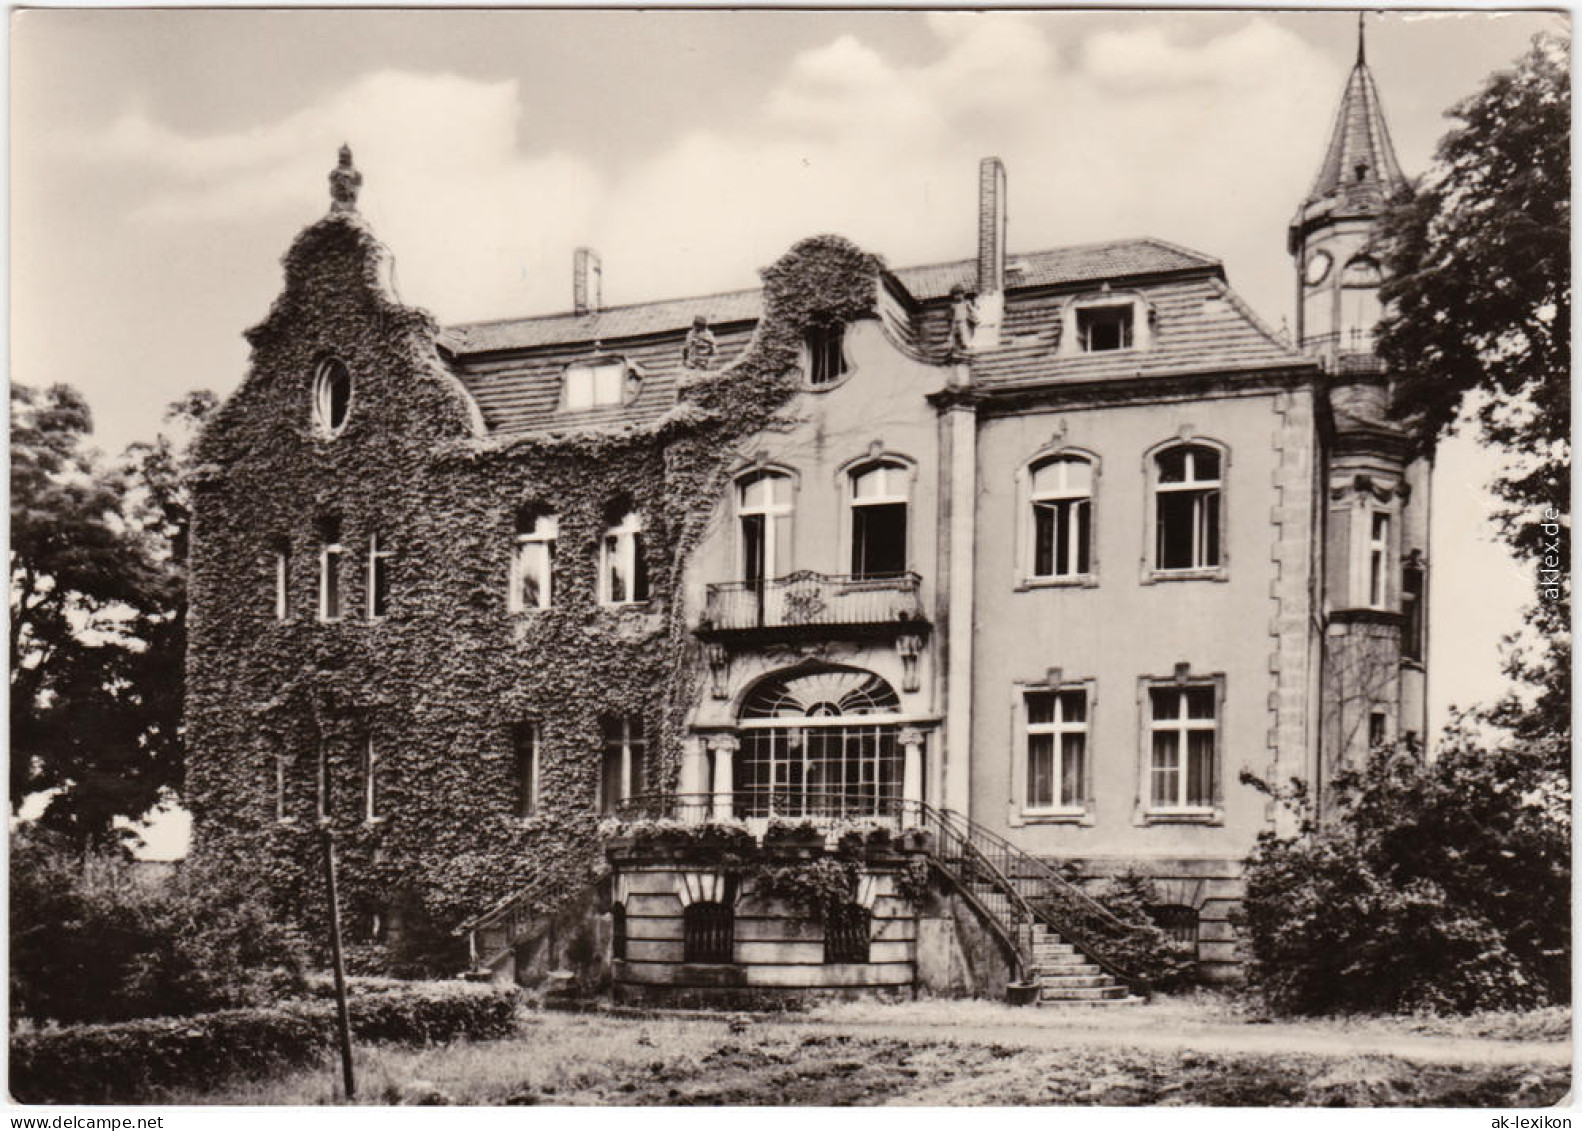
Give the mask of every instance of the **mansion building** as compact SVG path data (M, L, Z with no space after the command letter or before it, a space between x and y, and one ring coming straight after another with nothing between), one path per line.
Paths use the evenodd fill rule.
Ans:
M194 490L188 702L196 849L240 860L306 919L318 913L317 827L335 830L352 932L373 949L472 936L474 965L506 969L554 930L607 950L617 987L963 987L944 951L973 949L944 918L979 917L1022 975L1066 952L1074 989L1107 990L1076 939L1046 914L1030 884L1140 872L1154 879L1159 924L1194 947L1204 977L1236 977L1235 907L1244 857L1278 813L1242 776L1308 782L1322 807L1326 782L1377 744L1424 734L1429 470L1387 415L1390 379L1371 349L1382 269L1369 241L1387 198L1405 185L1360 48L1319 173L1287 231L1296 299L1295 341L1261 324L1212 257L1152 237L1035 251L1012 249L1003 163L982 160L974 257L903 268L831 235L798 242L749 291L604 307L598 255L575 253L572 308L562 314L444 327L394 293L391 256L356 209L362 178L343 149L329 209L286 253L284 290L250 339L250 371L201 436ZM723 865L632 848L633 820L767 832L774 825L864 820L922 832L913 847L938 867L934 897L905 888L899 851L869 856L854 900L861 936L797 925Z

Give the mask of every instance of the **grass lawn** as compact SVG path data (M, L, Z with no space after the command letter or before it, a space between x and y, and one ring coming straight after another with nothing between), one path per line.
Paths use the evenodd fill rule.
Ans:
M1491 1062L1430 1062L1352 1050L1341 1023L1321 1022L1314 1031L1334 1030L1333 1052L1280 1051L1278 1038L1256 1051L1215 1046L1234 1019L1207 1002L1190 1000L1108 1010L1013 1010L991 1003L928 1002L899 1006L829 1006L804 1016L581 1014L527 1011L517 1038L422 1049L364 1048L358 1052L359 1102L374 1104L437 1102L476 1105L1162 1105L1538 1107L1560 1103L1570 1089L1570 1067L1553 1054ZM322 1067L272 1079L173 1093L168 1103L315 1104L335 1102L337 1072L329 1060ZM1181 1048L1128 1047L1126 1026L1178 1027ZM1401 1019L1384 1023L1406 1032L1413 1019ZM1053 1043L1040 1047L1036 1031L1046 1029ZM881 1009L888 1033L868 1016ZM1020 1039L993 1040L996 1028Z

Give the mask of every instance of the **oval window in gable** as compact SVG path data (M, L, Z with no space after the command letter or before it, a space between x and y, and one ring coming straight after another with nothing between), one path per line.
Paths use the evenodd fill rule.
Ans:
M345 363L338 358L330 357L320 362L316 372L313 390L313 414L315 423L322 432L332 436L340 433L347 420L352 393L352 377Z

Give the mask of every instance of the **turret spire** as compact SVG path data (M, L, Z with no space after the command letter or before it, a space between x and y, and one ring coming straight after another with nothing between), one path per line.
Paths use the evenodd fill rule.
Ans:
M1376 85L1367 65L1363 17L1359 12L1357 62L1349 75L1324 160L1303 207L1330 200L1348 213L1377 214L1385 201L1405 183L1388 129Z

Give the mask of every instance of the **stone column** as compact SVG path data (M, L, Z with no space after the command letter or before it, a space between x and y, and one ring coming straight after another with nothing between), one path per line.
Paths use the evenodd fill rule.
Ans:
M708 778L708 761L707 752L701 737L694 736L685 739L679 778L679 796L677 804L677 817L689 823L695 823L702 820L709 812L709 805L706 799L711 787Z
M713 789L713 816L717 819L730 819L733 815L733 759L739 748L739 741L734 734L720 734L709 736L708 746L714 758Z
M921 729L914 727L904 727L897 738L903 749L904 760L903 765L902 801L909 804L903 808L903 816L912 815L910 804L924 801L923 792L922 757L925 734Z

